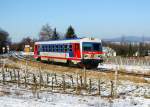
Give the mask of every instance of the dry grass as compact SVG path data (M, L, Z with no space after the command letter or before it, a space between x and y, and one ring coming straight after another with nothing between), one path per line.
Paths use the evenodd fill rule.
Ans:
M144 98L149 99L150 99L150 96L144 95Z
M10 92L6 92L2 91L0 92L0 96L10 95Z
M48 64L37 62L28 61L28 65L31 67L38 68L39 70L40 66L42 70L49 70L56 73L62 74L66 73L64 74L70 74L75 75L77 73L82 76L84 76L84 73L82 69L78 68L74 68L62 66L56 65ZM114 80L115 75L114 72L100 72L99 70L99 72L91 70L87 70L86 74L87 76L87 78L99 79L104 78L110 80ZM143 78L142 76L134 75L126 74L125 71L119 71L120 73L118 75L118 79L121 80L127 80L137 83L147 83L149 82L145 80L143 75ZM19 61L17 60L16 64L21 64L25 65L26 63L26 61Z
M5 68L16 69L20 69L17 65L13 64L9 65L11 64L7 64L6 63Z
M108 73L102 72L97 72L93 71L95 72L91 71L93 72L87 72L87 76L91 78L96 78L97 79L104 78L110 80L114 80L115 74L112 72ZM144 78L144 77L133 76L131 75L122 74L118 74L118 79L121 80L127 80L137 83L147 83L147 82Z
M61 74L66 73L75 73L80 70L82 69L74 68L67 67L56 65L48 64L36 62L29 61L27 62L30 67L33 67L39 69L41 68L43 70L50 70L57 73L63 73ZM26 65L26 61L17 61L17 64L21 64Z

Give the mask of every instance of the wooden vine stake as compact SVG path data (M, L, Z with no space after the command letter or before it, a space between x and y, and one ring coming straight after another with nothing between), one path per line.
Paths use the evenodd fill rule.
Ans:
M17 74L18 77L17 82L19 87L20 85L20 73L18 69L17 72L18 76Z
M73 77L71 74L70 76L72 87L74 86Z
M76 94L79 94L78 87L79 87L78 78L78 73L76 73L77 77L76 78Z
M13 78L12 74L12 71L10 69L10 74L11 82Z
M65 84L65 75L62 75L63 83L62 81L63 85L63 91L65 92L66 87Z
M81 89L83 85L82 79L82 76L80 76L80 85Z
M54 77L52 77L52 87L51 85L52 89L53 92L54 87L53 89L54 85L53 87L54 81Z
M92 85L91 80L90 78L89 80L89 94L91 94Z
M101 94L101 87L100 78L98 81L98 92L100 96Z
M54 76L55 80L55 81L56 86L58 84L57 81L57 76L55 72Z
M110 96L113 97L114 95L114 90L113 89L114 85L113 81L110 81L111 85L111 92Z
M5 73L4 68L2 68L2 73L3 83L5 86Z
M83 70L84 72L84 86L86 89L87 83L87 77L86 72L86 68L85 65Z

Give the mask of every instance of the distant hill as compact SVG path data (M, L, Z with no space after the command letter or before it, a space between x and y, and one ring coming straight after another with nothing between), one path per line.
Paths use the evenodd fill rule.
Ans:
M144 42L142 41L146 42L150 42L150 37L146 37L132 36L123 36L121 37L122 36L119 37L106 39L102 39L103 41L112 42L123 42L121 41L128 42Z

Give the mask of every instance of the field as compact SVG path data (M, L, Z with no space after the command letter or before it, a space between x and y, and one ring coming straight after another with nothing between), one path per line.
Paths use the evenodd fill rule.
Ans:
M106 107L150 107L150 75L149 77L150 72L148 60L145 63L145 59L141 60L144 62L133 61L132 63L129 59L123 59L117 58L117 60L111 59L107 60L104 65L99 65L100 69L89 69L89 70L73 67L62 66L30 61L16 59L16 58L9 57L7 58L1 58L0 79L0 99L1 107L61 107Z

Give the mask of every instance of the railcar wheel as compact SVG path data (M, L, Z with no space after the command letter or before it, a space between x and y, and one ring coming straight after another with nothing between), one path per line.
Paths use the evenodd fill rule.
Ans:
M82 68L86 67L84 68L88 69L97 68L98 66L98 64L87 64L79 63L78 66Z
M73 65L74 67L74 63L73 62L68 60L67 63L67 65L72 67Z
M98 66L98 64L93 64L95 65L91 65L91 68L97 68Z
M41 58L39 57L35 60L40 61L41 61Z

